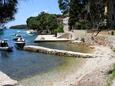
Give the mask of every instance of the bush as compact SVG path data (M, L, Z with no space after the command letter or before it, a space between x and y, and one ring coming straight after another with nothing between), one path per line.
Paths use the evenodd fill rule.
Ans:
M113 66L113 69L108 72L109 76L108 81L107 79L108 86L111 86L113 79L115 79L115 63Z
M60 24L56 30L55 28L55 32L62 33L64 32L62 24L61 26Z
M113 32L112 30L111 35L114 35L114 31Z

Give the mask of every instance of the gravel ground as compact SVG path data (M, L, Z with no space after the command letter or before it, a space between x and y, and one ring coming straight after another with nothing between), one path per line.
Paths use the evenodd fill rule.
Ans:
M111 67L115 62L115 58L114 54L110 48L109 47L99 46L95 46L95 50L97 51L94 52L94 56L97 58L93 58L87 59L86 63L81 67L80 68L77 72L76 70L76 73L69 76L68 77L65 81L54 83L54 86L105 86L107 85L106 80L107 76L107 72L113 67Z

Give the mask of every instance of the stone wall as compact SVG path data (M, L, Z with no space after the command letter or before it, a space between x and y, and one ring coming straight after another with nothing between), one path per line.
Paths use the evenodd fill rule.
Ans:
M69 51L62 50L52 49L39 46L35 46L29 45L27 46L26 47L25 45L24 50L33 52L37 52L42 53L55 55L62 56L72 57L81 58L91 58L95 57L91 54L82 53Z

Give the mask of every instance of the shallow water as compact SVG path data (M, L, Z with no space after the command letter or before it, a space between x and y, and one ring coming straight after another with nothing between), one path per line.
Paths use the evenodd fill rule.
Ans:
M35 53L31 52L31 53L26 51L22 51L15 49L15 46L13 49L13 52L8 52L0 51L0 71L2 71L7 74L12 78L17 80L22 84L24 84L24 86L46 86L47 83L47 85L54 84L51 82L56 82L64 79L65 77L66 79L66 75L74 71L76 71L77 67L82 62L81 59L77 59L68 57L62 57L50 55L48 55L40 53ZM35 36L31 36L27 34L26 34L25 30L20 30L6 29L3 34L0 35L0 39L8 39L8 42L10 46L14 46L13 35L16 33L20 32L21 35L26 39L26 43L29 44L38 45L51 48L62 49L67 49L67 43L61 42L54 42L37 43L33 43L34 39L35 39L36 35Z
M58 66L64 62L64 59L57 56L49 55L38 53L29 52L16 50L14 47L13 52L8 52L0 51L0 70L4 72L10 76L10 77L14 79L21 80L21 79L29 77L37 74L46 72L51 69L56 67L57 66ZM25 38L27 43L29 44L32 43L32 42L36 36L28 36L25 32L25 30L19 30L21 31L17 30L9 29L4 31L4 34L1 34L0 37L2 39L8 39L8 42L10 46L14 46L14 41L12 41L12 35L18 32L19 31L21 35ZM54 46L56 46L55 43Z
M69 76L67 75L70 75L76 72L80 65L81 66L83 64L84 60L82 59L78 59L65 57L65 59L63 56L63 60L64 59L66 60L58 66L54 67L56 68L51 69L48 71L47 72L38 74L29 78L21 79L23 80L19 81L19 83L25 86L52 86L56 83L60 82L64 80Z

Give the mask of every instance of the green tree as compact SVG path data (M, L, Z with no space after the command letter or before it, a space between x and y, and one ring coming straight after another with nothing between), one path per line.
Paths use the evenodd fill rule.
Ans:
M67 14L69 14L69 10L70 6L69 8L70 0L58 0L59 7L61 11L64 15Z
M9 21L14 19L14 14L16 13L17 9L17 2L18 4L17 0L0 0L0 25L1 25L8 22Z
M82 16L86 5L88 1L86 0L58 0L59 6L60 9L63 14L69 14L69 22L70 30L74 27L76 22L80 20L82 18L81 14Z
M85 7L86 3L87 0L71 0L70 3L69 18L70 16L69 21L69 25L71 30L72 28L73 26L74 28L75 23L79 21L80 21L83 11Z
M107 29L108 25L107 27L107 24L105 24L105 18L107 20L105 13L104 15L105 8L105 4L106 0L95 0L95 4L94 1L90 0L89 1L90 8L90 12L89 15L90 13L89 18L90 16L89 20L90 24L91 24L92 28L96 28L98 31L95 36L96 36L100 33L99 32L105 29Z
M98 28L100 32L102 30L102 26L105 24L102 24L106 17L104 14L104 10L105 4L107 0L58 0L59 6L60 9L63 14L70 14L68 15L69 17L69 22L70 30L75 27L76 22L78 23L82 21L80 20L84 20L88 22L89 22L90 25L88 25L92 28Z
M29 17L26 22L29 29L34 29L34 30L38 28L39 27L37 23L37 17Z
M55 29L59 28L58 27L58 23L56 15L43 12L41 12L38 16L34 17L31 17L27 19L27 24L28 28L35 29L39 30L37 31L40 32L46 31L48 33L54 33Z
M90 21L91 21L90 24L91 22L93 26L91 27L96 28L95 26L99 25L100 22L101 24L102 20L103 22L105 18L104 13L104 9L105 5L104 4L104 0L96 0L94 4L94 1L90 0L89 0L90 2L89 1L90 9L90 18L91 16Z

